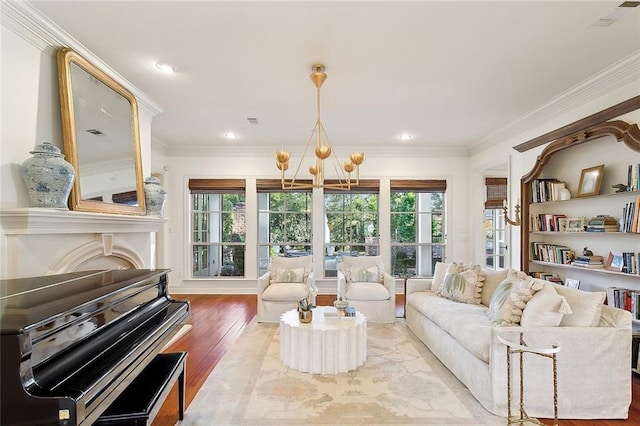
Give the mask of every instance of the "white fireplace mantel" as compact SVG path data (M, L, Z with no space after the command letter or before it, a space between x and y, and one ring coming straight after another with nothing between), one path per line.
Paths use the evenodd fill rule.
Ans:
M82 270L111 268L155 268L155 249L156 233L161 230L168 219L154 216L137 216L71 211L64 209L32 208L0 209L0 224L2 228L0 247L2 262L0 266L0 279L29 277Z
M166 218L151 216L138 216L82 212L59 209L37 208L20 208L0 210L0 223L6 235L35 234L98 233L158 232L163 224L167 222Z

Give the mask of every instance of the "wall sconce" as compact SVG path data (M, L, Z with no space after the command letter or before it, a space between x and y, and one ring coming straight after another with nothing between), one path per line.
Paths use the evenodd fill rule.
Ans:
M508 205L506 199L503 202L503 215L505 222L511 225L516 226L520 226L521 224L520 211L520 199L518 198L516 202L516 204L514 208L515 210L515 219L513 220L508 217Z

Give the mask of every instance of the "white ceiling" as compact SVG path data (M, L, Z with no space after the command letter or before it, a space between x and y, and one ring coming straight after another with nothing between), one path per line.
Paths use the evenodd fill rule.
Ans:
M328 77L322 89L321 119L336 150L380 151L402 145L410 149L467 149L545 103L640 49L640 6L607 27L593 25L617 8L619 1L516 2L454 1L371 2L267 1L83 1L33 1L34 6L166 110L152 120L152 142L171 151L224 147L258 153L305 145L315 121L315 89L308 76L314 63L325 63ZM166 76L153 67L158 60L174 63L178 73ZM415 134L413 141L399 142L396 137L403 132ZM223 133L233 131L241 136L235 141L224 140ZM248 124L246 117L258 118L260 125Z

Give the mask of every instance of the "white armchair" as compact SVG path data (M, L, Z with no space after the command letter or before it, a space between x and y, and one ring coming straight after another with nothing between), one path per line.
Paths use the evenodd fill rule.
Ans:
M358 257L344 256L338 266L337 279L337 295L366 316L368 322L377 323L395 323L395 312L396 306L395 295L396 279L386 272L380 256L366 256Z
M297 308L297 302L310 295L315 306L315 298L317 291L314 278L312 256L292 257L279 257L273 256L271 260L268 271L257 279L257 321L262 322L268 322L275 323L279 322L281 314L289 310Z

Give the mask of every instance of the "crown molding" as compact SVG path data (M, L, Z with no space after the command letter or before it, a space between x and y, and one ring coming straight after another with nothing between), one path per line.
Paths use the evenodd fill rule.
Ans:
M1 24L5 27L25 40L41 51L53 57L60 47L69 47L99 68L132 93L136 97L142 114L152 117L161 113L165 110L156 103L87 48L30 4L24 1L2 1L0 6Z
M164 150L165 155L172 157L271 157L275 154L273 149L249 147L245 148L236 146L232 147L210 146L167 146L154 139L154 147L159 146L158 152ZM469 150L465 147L446 148L436 147L418 147L409 145L405 147L381 147L367 148L365 153L367 157L386 158L409 157L420 157L443 158L459 157L464 158L469 157ZM340 159L348 159L350 153L334 150L336 156ZM291 157L299 159L303 152L301 148L300 150L291 150Z
M505 141L525 132L575 108L582 106L589 101L605 95L634 82L640 82L640 49L624 58L539 106L512 123L485 137L469 148L472 156L496 144L496 141Z

